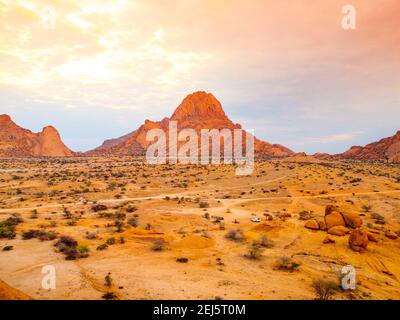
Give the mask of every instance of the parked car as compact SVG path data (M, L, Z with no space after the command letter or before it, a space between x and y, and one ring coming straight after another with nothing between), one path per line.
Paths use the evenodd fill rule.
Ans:
M261 218L255 217L253 218L251 218L251 222L253 222L257 223L261 222Z

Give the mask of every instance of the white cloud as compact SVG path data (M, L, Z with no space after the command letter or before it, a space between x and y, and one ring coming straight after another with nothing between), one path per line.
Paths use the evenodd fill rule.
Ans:
M358 135L362 133L363 132L359 132L355 133L346 133L334 134L317 137L310 137L304 138L293 144L302 145L306 145L325 144L334 144L334 143L350 141L354 140L357 136Z

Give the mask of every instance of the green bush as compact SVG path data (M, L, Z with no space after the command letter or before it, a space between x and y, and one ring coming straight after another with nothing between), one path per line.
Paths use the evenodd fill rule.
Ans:
M22 218L15 214L5 220L0 222L0 239L2 238L13 239L17 236L16 235L15 229L17 225L23 222Z
M85 254L89 253L90 250L88 246L82 245L78 245L77 249L81 254Z

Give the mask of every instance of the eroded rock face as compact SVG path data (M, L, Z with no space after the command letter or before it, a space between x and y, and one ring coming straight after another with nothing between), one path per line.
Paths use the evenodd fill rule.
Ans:
M0 115L0 157L20 157L39 156L58 157L71 156L75 154L63 143L57 130L51 126L45 127L40 133L34 133L31 131L23 128L14 123L8 115Z
M351 213L347 212L342 212L342 215L344 219L347 226L353 228L353 229L360 228L362 225L362 221L359 215L359 214L352 212Z
M168 130L170 121L177 121L178 130L187 129L194 129L199 134L201 129L219 129L217 130L227 129L232 130L241 128L241 124L234 124L227 116L224 111L220 102L210 93L200 91L187 96L177 108L170 118L165 118L161 121L154 121L146 120L145 123L136 130L122 137L105 141L101 146L86 153L89 155L144 155L148 147L152 142L146 141L146 136L148 131L155 128L163 130L167 135L168 140ZM264 157L275 156L281 157L292 155L293 151L283 146L262 141L255 138L254 145L255 155Z
M341 226L345 227L346 223L341 213L340 212L338 207L330 205L326 207L325 214L325 223L326 227L328 230L336 226Z
M342 226L355 229L361 227L363 222L359 214L352 212L341 212L338 206L328 205L325 210L325 223L328 230L333 227L338 226Z
M353 230L349 237L348 243L350 248L354 251L357 252L363 252L367 250L369 238L368 240L368 233L359 227L358 229Z

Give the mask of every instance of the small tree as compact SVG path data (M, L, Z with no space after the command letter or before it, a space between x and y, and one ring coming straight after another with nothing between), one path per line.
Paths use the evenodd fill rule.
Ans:
M249 248L249 250L247 254L245 254L245 258L246 257L253 260L258 260L260 259L262 255L263 249L259 242L255 241L253 241Z
M371 205L363 205L362 208L365 212L371 212L369 211L373 208L372 207Z
M112 284L113 281L111 277L111 273L109 271L108 273L105 277L105 286L109 288L113 285Z
M260 245L265 248L270 248L274 247L274 242L265 235L262 235L260 239Z

